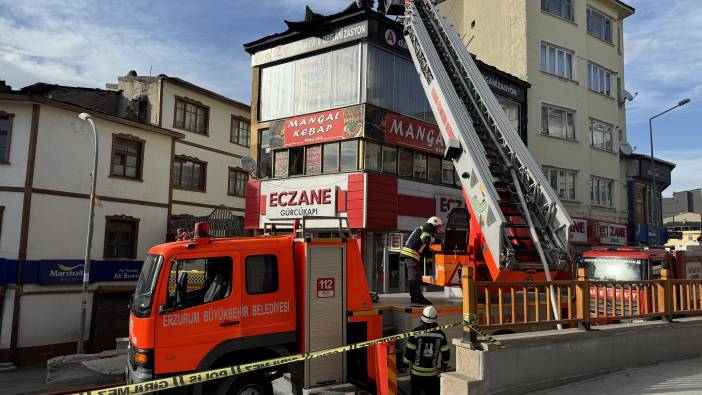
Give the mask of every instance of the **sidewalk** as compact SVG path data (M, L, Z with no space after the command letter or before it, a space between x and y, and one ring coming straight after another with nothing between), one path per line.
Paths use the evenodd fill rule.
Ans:
M603 375L542 391L531 393L541 395L554 395L595 394L599 393L614 394L670 394L683 395L702 394L702 357L695 359L676 361L646 366L629 368Z
M120 383L119 381L107 376L101 379L97 379L93 376L85 379L79 379L57 383L47 384L45 382L47 370L46 365L37 365L21 367L14 370L4 372L0 372L0 393L5 394L35 394L52 393L75 390L89 386L95 386Z

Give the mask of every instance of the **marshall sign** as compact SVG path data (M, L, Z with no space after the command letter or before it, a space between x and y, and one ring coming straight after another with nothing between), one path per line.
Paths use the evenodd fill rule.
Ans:
M267 196L266 202L268 218L274 219L299 218L305 216L320 216L333 217L336 213L336 190L333 188L312 188L306 189L287 190L272 192Z

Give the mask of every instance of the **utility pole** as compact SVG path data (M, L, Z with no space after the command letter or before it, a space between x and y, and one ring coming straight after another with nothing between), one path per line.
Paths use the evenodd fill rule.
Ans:
M84 267L82 286L81 313L80 328L77 349L77 354L82 354L84 351L85 327L86 320L88 288L90 276L90 268L92 240L94 221L94 215L95 197L97 173L98 155L98 137L96 127L92 116L87 113L78 114L80 119L88 121L92 129L94 140L94 153L93 170L91 174L91 182L90 205L88 224L88 229L86 243Z

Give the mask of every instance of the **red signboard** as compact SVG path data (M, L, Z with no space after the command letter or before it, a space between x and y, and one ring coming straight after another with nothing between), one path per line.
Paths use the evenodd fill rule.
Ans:
M335 278L317 278L317 298L333 298L335 295Z
M627 245L627 229L626 225L591 220L592 237L594 241L602 244L621 245Z
M283 130L284 136L284 143L286 147L312 144L341 139L344 135L345 117L345 109L338 109L329 111L293 117L284 120Z
M385 127L386 142L409 147L431 153L438 154L443 154L445 145L440 132L438 126L411 118L392 113L387 113Z

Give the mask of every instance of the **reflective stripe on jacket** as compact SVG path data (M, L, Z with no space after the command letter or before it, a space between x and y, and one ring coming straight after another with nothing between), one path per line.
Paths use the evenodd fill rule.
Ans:
M410 373L417 376L437 376L440 372L440 362L447 365L450 358L450 349L445 335L443 331L436 331L417 336L412 336L407 341L403 361L411 366ZM423 323L414 330L421 330L434 327L438 324L431 324Z
M435 229L432 224L426 224L421 227L418 227L410 234L400 252L401 256L411 258L419 262L422 257L431 256L431 250L430 245L433 239L432 235Z

